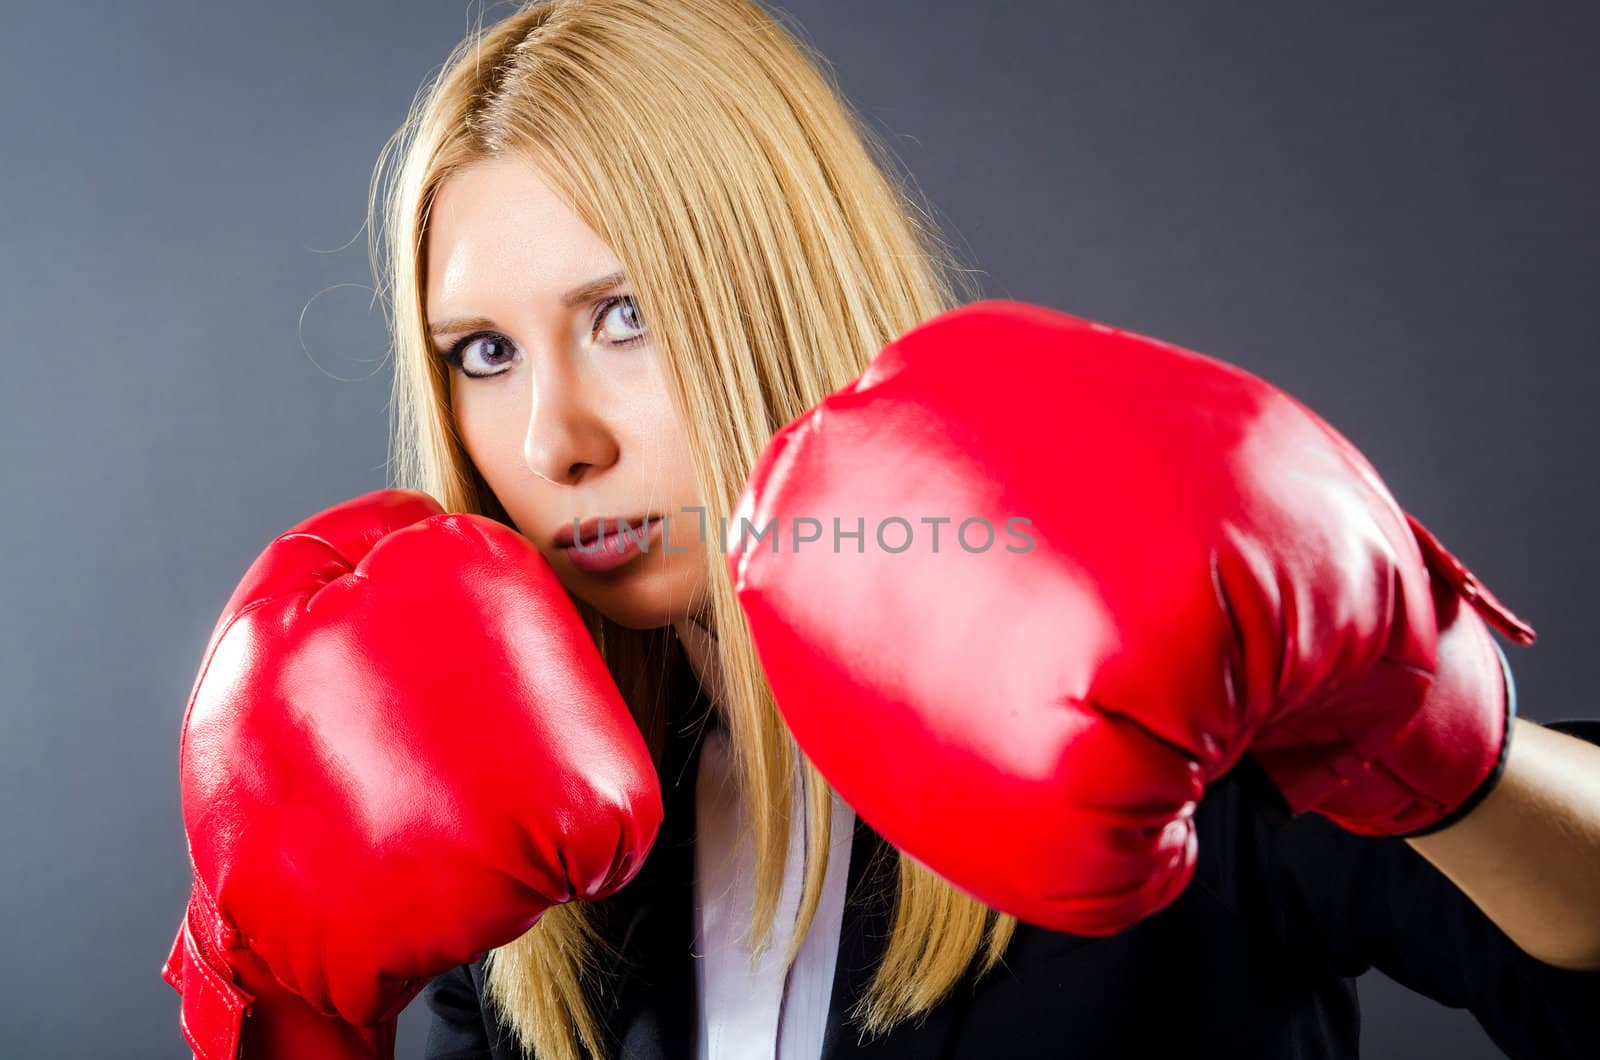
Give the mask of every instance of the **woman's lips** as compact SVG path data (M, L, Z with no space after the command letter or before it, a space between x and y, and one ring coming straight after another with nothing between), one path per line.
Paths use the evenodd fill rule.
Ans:
M570 562L580 570L592 573L613 569L656 546L665 517L652 514L640 519L606 518L583 522L575 533L571 523L557 535L557 543Z

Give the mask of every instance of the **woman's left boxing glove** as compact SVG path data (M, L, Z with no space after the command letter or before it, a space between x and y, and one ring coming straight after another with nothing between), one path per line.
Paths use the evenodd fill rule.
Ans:
M727 531L730 571L770 686L801 749L859 813L896 846L992 906L1063 932L1110 934L1169 904L1189 882L1196 856L1194 811L1208 784L1252 752L1294 811L1319 810L1355 832L1399 835L1445 824L1493 784L1509 736L1510 688L1484 620L1525 644L1533 634L1394 501L1374 470L1346 439L1289 395L1237 367L1155 340L1020 302L980 302L937 316L886 346L861 378L781 430L758 461Z

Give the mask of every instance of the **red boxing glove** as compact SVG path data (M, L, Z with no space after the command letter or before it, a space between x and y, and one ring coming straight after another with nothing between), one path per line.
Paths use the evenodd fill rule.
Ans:
M1186 887L1197 859L1193 812L1207 785L1252 751L1294 811L1319 810L1354 832L1398 835L1443 825L1493 785L1508 741L1512 689L1482 616L1523 644L1534 636L1399 506L1359 451L1301 403L1248 372L1188 350L1034 306L995 300L944 313L889 344L860 378L779 432L758 462L727 532L730 569L773 694L802 750L861 815L897 847L991 906L1060 931L1108 935L1166 906Z
M654 840L663 814L657 775L646 745L569 597L540 553L519 534L485 517L449 513L423 493L383 489L329 509L275 539L246 573L211 636L186 714L180 753L182 803L193 873L192 897L162 975L180 992L182 1032L201 1060L393 1057L396 1016L433 976L518 938L554 903L605 897L633 878Z

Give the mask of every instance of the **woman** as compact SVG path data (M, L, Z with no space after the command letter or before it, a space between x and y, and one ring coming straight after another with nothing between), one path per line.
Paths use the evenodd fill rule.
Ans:
M572 597L649 747L665 807L660 833L633 881L601 901L552 905L526 933L430 981L423 994L433 1013L430 1057L729 1056L1125 1056L1153 1050L1224 1056L1355 1056L1359 1029L1353 978L1374 965L1442 1003L1468 1007L1512 1055L1579 1055L1599 1042L1600 976L1581 959L1536 959L1538 932L1508 913L1497 922L1408 843L1355 836L1310 813L1289 819L1265 774L1248 759L1210 785L1195 815L1200 842L1193 883L1165 909L1108 938L1049 932L987 907L902 854L856 817L803 755L775 706L727 571L721 533L757 460L779 430L858 377L885 344L973 295L928 218L891 177L892 158L850 113L820 60L749 0L559 0L531 4L460 43L389 147L376 259L390 307L396 357L395 460L398 484L515 529L541 552ZM1595 831L1576 826L1595 796L1570 778L1595 757L1582 741L1522 722L1502 786L1514 794L1548 773L1547 814L1575 836L1565 851L1536 851L1551 891L1477 895L1497 912L1573 894ZM1529 847L1468 845L1452 864L1531 855ZM1562 905L1558 928L1596 919L1594 903Z
M672 516L672 540L616 570L588 572L560 548L546 552L586 612L624 690L655 666L663 631L716 695L731 738L739 791L752 794L753 946L765 945L782 892L792 774L813 821L830 816L833 796L800 758L768 696L749 640L707 632L739 628L723 557L689 510L704 506L707 527L725 519L751 465L772 433L857 375L886 340L962 299L952 288L960 275L934 245L922 216L883 174L888 162L841 106L838 94L782 28L750 4L533 4L460 45L393 148L401 154L384 211L395 340L398 483L436 495L448 510L488 512L538 540L590 517ZM907 862L899 863L901 926L883 957L863 1010L874 1028L918 1017L975 962L997 962L1015 926ZM489 958L486 986L542 1057L592 1018L580 993L537 990L586 948L583 907L553 909L533 933ZM810 832L796 945L822 901L828 825ZM621 272L627 277L563 309L568 289ZM491 315L506 335L450 317ZM412 253L425 209L426 260Z

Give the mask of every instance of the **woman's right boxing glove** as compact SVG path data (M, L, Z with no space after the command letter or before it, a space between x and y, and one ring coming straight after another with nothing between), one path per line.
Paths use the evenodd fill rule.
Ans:
M448 514L423 493L386 489L334 506L276 538L245 574L210 638L185 717L179 755L182 806L192 869L192 897L162 975L180 992L182 1032L201 1060L391 1057L398 1014L432 977L520 937L555 903L606 897L634 877L654 840L663 814L657 775L645 742L569 597L543 556L520 534L480 515Z

